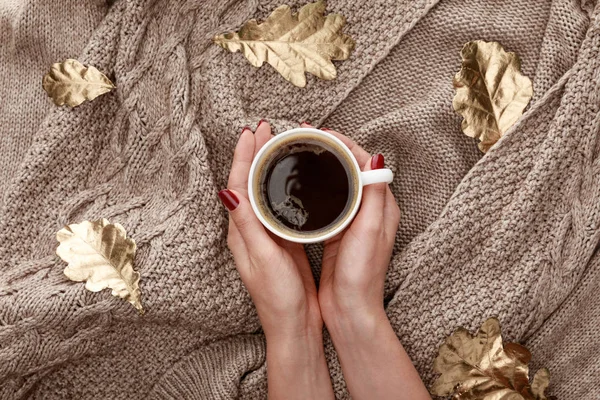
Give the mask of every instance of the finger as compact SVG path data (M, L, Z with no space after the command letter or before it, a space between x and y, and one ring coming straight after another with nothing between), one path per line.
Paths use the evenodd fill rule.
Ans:
M249 200L238 192L234 190L225 189L220 191L218 195L222 202L229 211L230 217L237 230L241 236L245 244L249 254L253 255L260 258L261 254L270 254L277 246L266 231L252 209Z
M385 201L384 212L384 220L385 228L386 232L395 237L396 232L397 232L401 217L401 212L395 198L388 185L386 189Z
M361 224L367 224L364 226L369 226L382 228L384 216L384 210L387 193L387 183L377 183L364 186L361 207L357 218ZM383 155L378 154L370 158L371 159L364 165L364 170L367 171L374 169L381 169L384 165Z
M326 282L332 278L334 272L335 266L335 260L338 254L342 239L344 235L348 228L347 228L330 239L327 239L324 243L324 248L322 257L321 262L321 270L320 281L322 284Z
M247 262L241 260L247 260L248 252L246 246L242 237L234 223L230 215L229 218L227 244L236 261L236 267L243 265L247 265Z
M299 272L305 288L311 292L316 292L316 286L312 271L303 244L291 242L280 238L280 240L276 242L279 246L287 251L292 257L296 261L296 265Z
M321 129L335 136L339 139L350 149L357 161L359 165L363 165L370 160L370 154L348 137L336 131L326 128Z
M268 121L262 118L259 122L254 135L255 139L254 154L255 157L258 152L273 136L271 133L271 127Z
M307 121L305 121L300 124L301 127L314 128L314 126L309 122Z
M245 127L241 134L234 152L233 160L227 187L236 190L244 196L247 196L248 177L252 161L254 156L255 138L249 127Z

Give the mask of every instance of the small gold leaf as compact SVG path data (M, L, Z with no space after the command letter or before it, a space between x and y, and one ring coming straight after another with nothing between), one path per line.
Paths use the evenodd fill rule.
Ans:
M103 94L111 91L115 87L111 81L103 74L98 70L92 66L86 67L76 60L72 59L68 59L61 63L56 63L52 65L50 72L45 75L43 79L43 88L52 99L56 105L60 105L66 104L72 107L78 106L86 100L91 100Z
M95 221L84 221L79 224L72 224L61 229L57 234L57 239L60 243L56 252L68 264L63 273L71 280L79 282L86 281L86 289L95 292L108 288L112 289L112 294L128 301L143 315L143 310L140 298L139 282L140 274L132 268L136 249L135 243L131 238L127 238L125 230L120 224L110 224L105 218Z
M324 15L326 5L322 0L303 6L297 14L292 14L289 5L278 6L263 23L259 24L253 19L246 22L239 32L232 32L215 36L213 42L232 52L241 51L253 66L260 67L265 61L272 66L287 80L299 87L304 87L306 83L305 71L325 80L333 80L338 75L332 60L344 60L349 57L355 43L349 36L340 33L346 21L344 17L338 14Z
M544 393L549 383L549 375L547 369L541 369L535 376L530 386L529 381L529 370L527 365L531 358L531 353L524 347L518 344L510 343L503 345L499 322L496 318L491 318L483 323L477 335L473 336L463 328L457 329L440 348L438 356L434 362L434 371L441 374L431 387L431 394L438 396L447 396L454 393L454 398L464 400L547 400Z
M480 140L479 147L482 152L487 152L509 128L513 126L522 114L533 94L532 84L529 78L520 73L520 61L517 55L511 52L505 52L502 46L496 42L486 42L478 40L466 43L461 51L462 61L462 68L455 76L453 82L456 92L453 102L454 109L464 117L461 127L466 135Z

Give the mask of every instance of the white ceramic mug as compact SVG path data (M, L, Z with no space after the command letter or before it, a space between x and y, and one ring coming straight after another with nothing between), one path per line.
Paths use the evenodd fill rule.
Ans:
M315 128L295 128L277 135L263 146L254 159L249 172L248 187L249 200L256 215L264 226L276 235L292 242L305 243L312 243L326 240L336 235L348 226L358 211L362 198L362 186L377 183L391 183L394 175L390 169L381 169L366 171L362 171L351 151L343 142L330 133ZM262 204L263 200L259 193L261 189L260 179L268 162L265 158L274 153L280 148L291 142L301 142L306 139L326 143L329 149L333 149L337 156L343 157L351 170L351 185L350 192L352 204L344 213L343 217L322 230L314 232L306 232L296 231L277 223L276 217Z

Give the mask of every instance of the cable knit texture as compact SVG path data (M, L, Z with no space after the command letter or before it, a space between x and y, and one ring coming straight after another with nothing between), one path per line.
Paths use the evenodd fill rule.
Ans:
M593 1L560 0L483 2L478 0L330 0L326 10L347 16L346 32L356 40L356 49L349 60L337 63L338 79L324 82L309 75L306 89L295 88L268 66L255 70L241 55L228 53L210 42L216 33L239 28L246 19L266 17L281 2L272 0L118 0L110 6L102 1L9 0L0 5L1 70L0 163L4 197L0 220L0 399L170 399L264 399L266 395L265 345L256 313L226 247L227 215L215 194L225 186L234 148L241 128L267 117L278 133L305 120L346 133L371 153L381 152L397 177L391 187L404 213L386 283L387 313L397 333L427 385L433 381L432 363L441 342L459 325L475 331L488 316L499 316L506 339L526 344L532 350L534 367L547 366L552 374L551 393L563 400L596 400L599 392L600 257L597 251L600 238L600 7ZM452 111L452 77L460 67L460 49L465 42L476 39L495 40L521 56L523 72L533 80L535 96L520 121L482 158L474 140L460 132L460 117ZM141 318L130 305L107 292L91 293L63 276L64 263L55 255L55 232L66 224L102 217L121 223L138 245L136 261L146 314ZM41 77L50 64L69 56L95 66L113 79L118 89L74 109L53 106L41 91ZM349 398L333 345L326 334L325 349L337 398ZM306 248L317 277L322 247L313 244ZM306 1L292 0L286 3L298 8Z

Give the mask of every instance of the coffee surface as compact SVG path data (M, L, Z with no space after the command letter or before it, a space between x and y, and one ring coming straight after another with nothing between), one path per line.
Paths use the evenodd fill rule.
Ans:
M349 189L350 185L347 167L334 153L316 144L291 144L281 151L271 162L268 166L263 186L263 194L266 198L266 203L274 217L282 224L291 229L303 232L320 230L334 223L347 208L349 200Z

